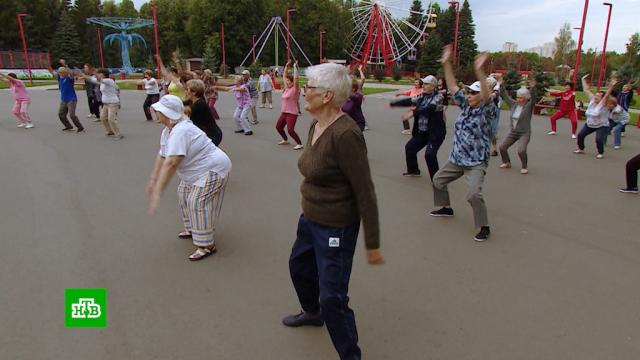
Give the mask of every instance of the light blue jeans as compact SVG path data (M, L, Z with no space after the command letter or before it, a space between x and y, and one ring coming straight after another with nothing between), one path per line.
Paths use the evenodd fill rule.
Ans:
M612 133L613 131L614 139L614 146L621 146L621 135L624 128L626 124L622 124L624 123L610 121L610 128ZM605 145L607 142L607 137L605 137Z

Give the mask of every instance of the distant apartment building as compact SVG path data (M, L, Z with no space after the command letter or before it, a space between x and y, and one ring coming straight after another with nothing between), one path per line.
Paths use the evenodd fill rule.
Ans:
M502 51L505 52L517 52L518 45L516 43L512 42L505 42L503 45Z
M549 57L549 58L553 57L556 50L556 47L555 42L548 42L541 46L539 46L531 48L525 50L525 52L531 52L536 53L541 56L544 57Z

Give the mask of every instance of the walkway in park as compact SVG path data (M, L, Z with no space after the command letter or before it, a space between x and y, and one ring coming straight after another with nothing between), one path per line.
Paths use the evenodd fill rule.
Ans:
M160 125L143 121L141 92L124 91L120 125L126 138L120 142L105 138L101 126L86 119L85 96L80 92L79 112L87 128L86 134L62 133L57 118L57 91L32 91L31 113L37 128L29 131L16 128L9 111L12 104L8 91L0 91L0 172L0 354L7 359L294 359L323 360L337 358L325 329L288 329L279 324L282 316L299 310L286 264L300 211L299 176L295 164L300 153L276 145L275 110L260 110L261 121L252 137L232 134L232 96L223 93L220 105L225 148L234 163L218 233L219 253L197 264L186 260L192 245L175 237L180 228L175 196L176 182L171 183L155 216L148 216L144 188L159 144ZM403 178L405 136L401 134L400 111L387 108L388 101L368 96L365 111L371 127L366 134L374 180L379 198L383 253L388 263L378 268L366 265L363 243L357 248L350 290L351 304L356 312L364 358L398 360L429 359L531 360L548 359L634 359L640 357L640 239L638 232L640 197L620 194L625 161L640 150L640 130L630 127L622 150L607 148L605 160L596 160L593 136L588 139L587 155L575 156L568 121L560 121L558 137L547 136L548 119L535 117L530 148L530 175L498 169L499 161L491 160L484 190L493 232L488 243L475 244L471 210L465 200L465 180L450 185L456 218L430 219L432 192L427 178ZM108 290L108 326L105 330L64 328L64 289L102 286ZM307 114L299 121L298 131L305 136L311 119ZM450 149L451 129L439 157L444 162ZM449 130L458 109L447 111ZM503 113L501 133L505 133L507 114Z

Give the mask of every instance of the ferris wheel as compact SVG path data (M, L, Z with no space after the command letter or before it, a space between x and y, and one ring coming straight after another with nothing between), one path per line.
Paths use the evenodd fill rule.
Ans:
M394 62L399 61L406 56L410 60L415 60L416 45L428 35L428 31L435 28L437 18L431 2L425 12L417 12L410 10L406 0L365 0L355 3L351 10L354 28L351 39L350 55L357 63L379 65L384 64L389 68ZM411 15L420 15L414 18L419 19L413 23L408 20Z

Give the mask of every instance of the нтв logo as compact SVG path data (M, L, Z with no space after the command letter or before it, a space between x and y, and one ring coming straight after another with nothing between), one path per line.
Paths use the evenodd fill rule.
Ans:
M106 289L65 289L65 326L70 327L106 327Z

